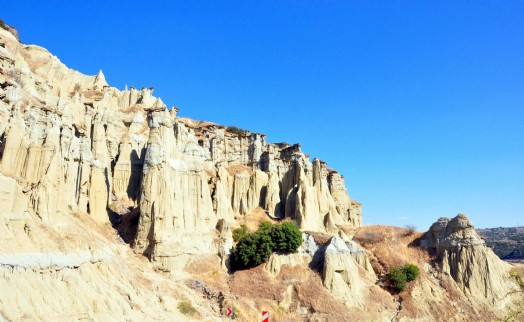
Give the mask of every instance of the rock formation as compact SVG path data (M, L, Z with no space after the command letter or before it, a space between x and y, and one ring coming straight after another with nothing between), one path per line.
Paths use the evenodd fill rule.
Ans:
M334 297L345 301L349 306L362 305L366 294L366 290L365 281L376 278L365 252L353 242L344 242L339 236L334 236L330 241L325 250L323 269L323 281L324 285Z
M231 225L254 209L263 208L270 218L292 218L305 230L337 232L339 226L361 226L361 214L359 204L349 198L342 177L316 158L312 163L303 153L299 145L266 143L266 135L256 133L243 135L228 132L226 128L212 123L198 122L177 117L177 108L168 109L160 99L153 97L153 90L132 88L121 91L108 85L101 70L96 76L87 76L68 68L42 47L21 45L9 32L1 30L0 62L2 67L0 78L0 103L1 173L14 179L20 184L28 202L26 210L49 222L58 213L67 213L71 210L87 213L100 223L108 222L111 209L139 208L140 214L134 245L136 250L148 256L167 270L184 265L192 254L217 254L221 240L216 230L217 222L223 219Z
M316 242L314 237L308 233L302 233L304 244L299 249L297 253L285 255L279 254L272 254L270 258L264 267L267 272L276 277L281 271L283 266L293 267L300 266L305 264L318 270L321 275L324 288L334 297L342 301L349 307L354 306L362 305L367 294L366 283L376 283L377 278L372 268L366 253L363 249L354 242L350 240L345 241L338 236L332 236L326 244L320 244Z
M413 246L416 236L408 235L393 227L362 227L360 204L349 197L343 176L315 157L312 162L298 144L268 143L265 134L229 131L225 126L178 117L176 107L168 109L161 99L153 97L153 88L119 90L108 85L102 72L88 76L68 68L44 48L20 43L10 31L0 28L0 320L121 320L124 316L132 320L195 320L218 321L226 307L237 305L245 312L244 320L254 320L262 308L271 308L283 320L346 321L437 321L442 318L461 320L477 320L481 317L495 318L508 301L514 285L508 278L510 266L498 260L477 235L467 217L460 215L453 219L440 219L422 239L421 248ZM228 257L233 246L232 230L256 217L257 224L264 220L294 220L303 231L303 243L296 254L273 254L264 266L231 274L228 265ZM384 285L387 268L413 260L423 269L420 279L413 282L403 294L391 294ZM198 314L192 317L184 316L176 308L183 300L196 306ZM437 256L436 265L430 265L428 252ZM352 238L360 232L364 249Z
M434 223L421 241L421 247L435 252L443 272L450 275L462 291L468 295L479 300L487 300L492 304L500 305L507 302L507 296L515 287L514 283L508 278L511 265L501 261L477 234L472 223L465 214L460 214L452 219L444 217Z

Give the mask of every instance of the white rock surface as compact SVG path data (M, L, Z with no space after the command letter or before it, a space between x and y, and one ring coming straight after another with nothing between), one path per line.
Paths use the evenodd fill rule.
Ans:
M343 300L349 306L355 306L362 305L367 293L365 282L365 277L360 275L366 274L374 276L373 272L366 272L355 260L353 256L354 250L352 251L340 237L334 236L330 241L325 250L324 264L323 269L323 283L325 288L336 298Z
M14 209L9 213L18 214L26 210L37 215L45 221L50 221L72 210L89 213L92 218L101 223L109 223L109 209L138 208L140 212L139 226L134 243L137 250L170 267L184 261L179 258L204 253L218 254L217 246L224 243L216 230L217 222L222 219L233 225L252 210L262 207L273 218L292 218L305 230L337 232L339 225L361 226L360 207L349 198L342 177L316 158L312 163L298 145L268 143L264 134L254 133L240 135L228 132L225 127L207 122L199 122L178 117L176 107L169 111L159 98L154 98L152 89L126 89L122 91L108 85L101 70L96 76L87 76L68 68L44 48L21 44L7 32L1 31L0 63L2 68L0 75L0 117L0 173L15 180L21 188L17 192L5 178L0 188L5 205Z

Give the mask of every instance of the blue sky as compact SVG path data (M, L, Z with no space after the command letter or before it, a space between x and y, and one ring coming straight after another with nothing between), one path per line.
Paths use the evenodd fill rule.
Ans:
M46 47L69 67L87 74L95 74L102 68L110 85L121 88L125 85L155 87L155 94L170 106L180 107L180 115L266 133L271 142L301 143L304 152L320 158L344 175L351 197L363 203L364 224L414 225L424 231L439 217L467 213L478 227L490 227L524 225L524 6L520 1L170 1L161 2L115 1L48 1L9 1L2 4L1 18L18 28L22 42Z

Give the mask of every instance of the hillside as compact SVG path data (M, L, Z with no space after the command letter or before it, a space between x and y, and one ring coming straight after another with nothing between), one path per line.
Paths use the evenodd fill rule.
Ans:
M517 284L524 276L516 267L499 259L476 233L470 219L461 213L453 218L440 218L426 234L387 226L362 226L361 204L350 197L343 176L315 157L312 161L299 144L269 143L264 134L232 131L221 125L178 117L178 108L168 108L149 88L120 90L107 84L103 72L90 76L68 68L43 47L22 44L11 32L0 28L0 321L134 320L138 321L224 321L226 308L234 307L237 321L258 321L261 310L269 311L273 321L492 321L504 316L520 295ZM295 253L273 252L262 264L250 269L237 270L232 264L233 230L243 225L254 231L263 221L296 223L303 241ZM411 262L420 269L420 275L403 289L393 289L390 274L394 268Z
M511 227L503 228L503 227L483 229L477 229L478 234L485 240L487 245L502 259L507 260L524 260L524 227L520 226L521 227Z

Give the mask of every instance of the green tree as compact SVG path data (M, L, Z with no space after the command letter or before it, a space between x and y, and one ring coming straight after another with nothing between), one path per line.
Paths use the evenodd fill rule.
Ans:
M271 231L271 237L275 245L275 250L278 251L287 253L296 252L298 248L302 243L302 234L296 224L292 222L284 222L283 224L275 226L273 228Z
M233 239L236 243L237 242L244 237L249 233L249 231L245 225L241 225L240 227L233 230Z
M415 280L420 274L420 269L415 265L407 262L404 266L400 267L393 267L388 275L388 278L392 286L396 291L400 292L404 290L408 282Z
M271 234L271 232L275 227L275 225L268 221L267 221L260 223L258 230L256 231L261 232L268 234Z
M257 266L268 260L273 250L274 243L268 233L262 231L258 231L253 233L249 233L239 240L234 251L234 261L238 268L248 268Z
M269 222L262 222L256 232L249 232L245 226L235 229L234 234L234 238L237 244L233 252L233 264L236 269L251 268L259 265L268 260L273 251L278 251L287 253L296 251L302 242L302 236L298 227L293 222L287 222L280 225L276 225Z

